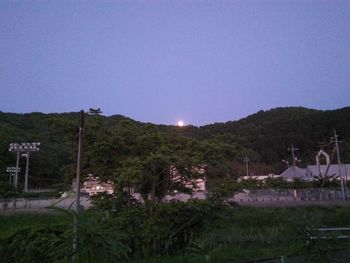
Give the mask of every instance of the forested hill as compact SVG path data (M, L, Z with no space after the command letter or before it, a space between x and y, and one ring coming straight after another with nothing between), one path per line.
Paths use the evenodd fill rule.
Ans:
M343 161L350 162L350 107L334 110L323 111L304 108L302 107L286 107L284 108L277 108L266 111L260 111L241 120L224 123L218 123L201 127L200 132L200 136L204 138L216 134L222 134L224 133L233 134L241 138L243 145L258 152L261 156L262 160L267 163L274 163L287 158L287 148L293 144L300 149L301 158L304 163L314 161L315 151L319 149L319 143L329 143L331 137L335 128L340 138L345 141L342 146L343 150Z
M164 125L156 125L141 123L120 115L107 116L87 116L86 121L84 164L84 171L100 174L112 173L115 168L119 166L123 156L136 156L140 151L154 147L150 142L155 131L164 138L158 141L173 152L189 150L195 152L205 161L217 160L216 167L216 176L229 170L233 176L240 176L244 170L242 160L245 154L249 156L252 171L257 174L272 172L281 172L284 167L282 160L290 158L287 150L292 143L301 150L299 156L303 165L314 163L315 153L318 149L319 142L329 142L334 127L343 142L341 146L342 162L350 162L350 107L336 110L324 111L308 109L300 107L274 108L268 111L260 111L241 120L224 123L217 123L199 127L192 126L180 127ZM5 172L6 166L15 166L15 154L8 152L8 147L11 142L41 142L41 151L31 155L31 184L44 186L69 182L74 175L77 141L77 133L79 122L79 113L44 114L40 113L18 114L0 112L0 172L1 180L8 180ZM24 170L25 158L21 158L21 166ZM332 148L328 145L325 150L332 152Z

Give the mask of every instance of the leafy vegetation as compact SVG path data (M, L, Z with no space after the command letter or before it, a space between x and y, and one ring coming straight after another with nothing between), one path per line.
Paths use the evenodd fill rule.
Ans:
M187 203L157 204L152 214L144 207L129 208L119 212L87 211L78 216L74 212L66 212L53 215L35 215L0 217L0 262L67 262L72 260L73 217L77 216L79 224L78 239L78 252L75 256L76 262L214 262L239 262L256 259L307 254L320 255L330 249L349 248L349 240L336 240L320 241L309 243L306 234L306 228L331 227L341 227L348 226L350 221L350 207L330 207L262 208L221 206L207 201L194 201ZM318 260L310 262L323 262Z

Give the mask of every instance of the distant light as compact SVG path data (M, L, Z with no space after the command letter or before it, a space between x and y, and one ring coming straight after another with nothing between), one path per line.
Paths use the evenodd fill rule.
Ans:
M183 127L184 126L184 122L180 120L180 121L177 122L177 124L179 127Z

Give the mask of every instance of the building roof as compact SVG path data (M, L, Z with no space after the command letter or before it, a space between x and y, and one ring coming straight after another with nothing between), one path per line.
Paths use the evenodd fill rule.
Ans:
M291 180L295 178L301 179L303 180L307 180L311 179L307 176L306 171L306 169L300 168L298 166L294 166L292 165L287 169L280 175L282 178Z
M317 165L308 165L306 169L306 173L311 177L318 176L320 175L319 168ZM350 179L350 164L341 164L341 172L344 177ZM334 164L330 165L327 175L328 176L334 175L339 176L339 169L337 164ZM321 176L325 176L326 171L327 169L327 165L320 165L321 171Z
M313 180L315 176L319 176L319 169L318 165L309 165L305 168L307 169L300 168L297 166L291 166L280 175L283 178L289 180L296 178L304 180ZM341 170L342 174L346 180L350 180L350 164L341 164ZM339 172L338 165L336 164L332 164L329 168L327 175L330 176L332 175L339 176ZM324 176L327 168L327 165L320 165L322 176Z

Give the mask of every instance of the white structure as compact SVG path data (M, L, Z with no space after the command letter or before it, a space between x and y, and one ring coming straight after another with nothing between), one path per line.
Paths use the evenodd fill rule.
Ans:
M89 194L90 197L99 193L106 192L109 194L113 194L114 192L113 186L112 182L106 182L108 183L102 182L100 181L99 177L94 176L92 175L88 175L88 177L86 179L83 183L83 187L81 188L81 192Z

